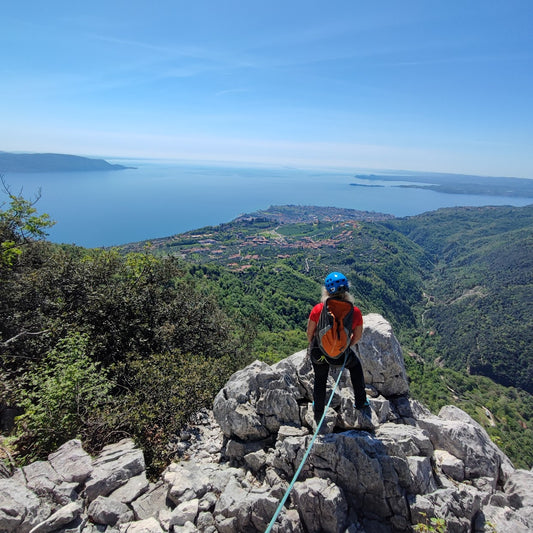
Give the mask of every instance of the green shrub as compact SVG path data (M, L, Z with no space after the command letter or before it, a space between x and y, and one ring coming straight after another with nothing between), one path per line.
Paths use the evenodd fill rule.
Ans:
M109 419L110 426L132 437L143 448L147 464L148 473L153 476L157 474L168 464L175 452L170 444L184 427L201 408L210 407L215 396L235 369L235 365L229 357L214 359L199 355L184 354L177 351L171 353L161 354L152 354L148 356L130 355L114 368L123 391L117 399L114 415L115 420Z
M51 350L41 362L33 367L26 377L28 387L20 392L20 406L26 411L17 420L17 432L20 436L16 443L17 450L23 462L29 462L55 450L58 446L67 440L77 437L83 438L83 428L89 425L88 421L107 401L107 395L111 388L106 371L97 363L91 360L88 353L88 337L75 332L59 342L55 349Z

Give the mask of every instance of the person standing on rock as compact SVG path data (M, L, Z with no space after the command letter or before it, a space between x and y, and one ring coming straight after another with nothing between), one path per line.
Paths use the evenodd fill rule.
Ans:
M354 393L356 409L364 410L369 408L369 403L366 396L363 370L359 359L352 349L362 337L363 327L363 318L360 309L354 305L354 299L349 290L349 283L346 277L340 272L332 272L325 279L322 295L321 302L314 306L309 316L307 328L307 336L309 343L307 353L311 360L314 371L314 384L313 395L314 417L316 424L320 422L325 408L326 388L330 365L341 367L346 360L345 368L349 370ZM346 341L347 345L337 357L330 357L321 345L319 325L324 308L333 310L335 301L347 302L353 306L352 318L347 332L349 336ZM343 305L351 311L350 306Z

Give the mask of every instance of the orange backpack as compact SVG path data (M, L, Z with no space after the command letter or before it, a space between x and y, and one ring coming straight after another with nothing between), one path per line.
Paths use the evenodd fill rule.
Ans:
M325 302L318 321L317 330L317 339L319 347L325 355L332 358L336 358L343 354L349 346L352 332L353 314L354 311L352 303L345 300L341 300L333 298L329 298Z

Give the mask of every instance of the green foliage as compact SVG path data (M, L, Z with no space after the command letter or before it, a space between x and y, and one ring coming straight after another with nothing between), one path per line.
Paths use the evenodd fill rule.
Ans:
M41 239L47 236L46 230L55 224L50 218L48 214L38 215L34 205L38 201L39 197L34 201L30 201L19 195L12 194L2 179L3 188L9 196L10 202L9 208L5 210L0 209L0 265L11 267L22 252L22 247L32 241L37 239Z
M428 533L446 533L447 529L446 521L442 518L432 517L429 520L429 525L428 522L426 513L420 513L425 519L427 523L420 523L413 526L413 530L417 532Z
M270 364L273 364L297 352L306 348L308 343L306 333L302 328L298 330L287 330L275 332L263 331L259 331L255 338L253 346L253 353L257 358Z
M426 405L432 412L437 413L443 406L453 404L464 410L484 427L491 438L513 462L515 467L529 469L533 464L533 397L525 391L511 387L505 387L481 376L471 376L466 373L436 366L431 362L424 361L418 356L411 353L404 358L409 379L411 395Z
M25 413L16 429L20 462L41 458L68 438L79 436L92 452L121 436L130 435L147 446L145 455L155 463L148 468L159 468L164 454L158 440L146 434L160 435L159 426L168 441L194 409L208 404L230 373L250 362L252 337L247 326L222 311L214 296L190 276L185 265L177 258L158 258L146 253L121 254L116 250L91 250L33 241L24 246L17 262L1 271L0 296L0 368L4 377L0 388L4 402L25 407ZM175 399L167 397L176 391L154 371L158 362L165 368L164 357L153 354L169 354L181 361L182 353L193 354L187 362L181 362L178 370L184 374L177 380L178 371L168 373L188 396L189 402L184 406L183 395L178 394ZM74 389L62 383L77 382L77 375L84 376L89 387L99 374L103 380L99 399L90 397L91 387L76 397L81 404L69 403L61 394L74 396ZM158 384L165 398L154 402L158 396L151 391L145 394L148 384ZM136 412L152 414L146 425L134 416ZM126 377L139 385L137 392L129 386ZM143 367L143 362L151 360L151 373ZM129 373L125 374L121 365L127 360ZM194 394L191 388L193 381L199 389ZM166 411L174 414L170 423Z
M134 437L137 442L144 449L150 475L154 475L159 473L176 454L170 444L184 427L201 408L210 407L216 394L222 387L229 377L238 367L239 363L229 357L225 357L215 360L196 354L184 354L176 351L171 353L161 354L152 354L148 356L130 355L114 367L114 372L123 392L118 399L113 413L109 417L108 423L117 430Z
M458 370L468 368L471 373L485 375L504 385L514 385L533 393L533 320L530 311L533 282L533 205L521 208L499 207L444 209L418 216L386 222L386 226L403 233L433 256L434 267L428 271L424 289L431 301L423 315L426 327L438 333L435 349L448 365Z
M89 418L106 403L111 386L106 370L91 359L88 353L88 339L87 335L73 334L59 342L55 348L49 352L43 360L32 368L26 376L27 386L21 393L19 400L20 406L24 408L24 414L18 418L18 431L23 434L17 442L17 452L27 461L34 460L53 451L66 440L82 436L83 428L88 425Z

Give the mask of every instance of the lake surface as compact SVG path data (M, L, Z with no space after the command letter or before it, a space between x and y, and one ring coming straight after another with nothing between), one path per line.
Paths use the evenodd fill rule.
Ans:
M167 236L206 226L227 222L244 213L248 213L274 205L294 204L339 207L387 213L400 217L418 214L443 207L462 206L503 205L523 206L533 203L531 198L521 198L446 194L427 190L395 187L391 182L371 182L384 187L353 186L349 183L369 184L354 177L356 172L308 171L289 168L253 168L204 166L152 161L111 161L138 168L108 172L94 172L5 174L4 179L14 193L21 191L28 200L41 190L41 198L36 206L39 213L48 213L57 224L50 230L50 240L62 243L71 243L87 247L110 246ZM0 202L7 199L4 194Z

